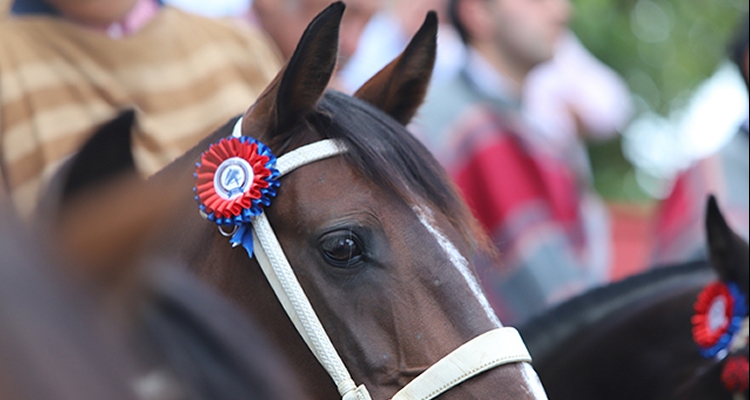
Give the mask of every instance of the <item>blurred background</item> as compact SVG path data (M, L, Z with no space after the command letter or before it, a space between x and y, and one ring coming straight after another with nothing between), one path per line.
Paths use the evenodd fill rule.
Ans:
M747 93L740 72L727 61L726 45L738 21L738 11L748 11L748 2L741 0L722 0L706 2L661 0L614 1L606 0L576 0L572 28L590 51L624 77L632 93L636 109L634 117L616 141L589 146L598 191L609 200L650 204L652 200L662 198L669 190L668 183L677 171L693 161L718 149L735 131L748 114Z
M743 0L691 1L671 0L576 0L572 28L590 52L623 76L631 92L635 109L632 119L615 139L588 145L596 189L609 204L614 216L614 240L621 248L620 254L630 254L618 268L624 276L639 266L647 255L645 242L649 240L651 218L659 201L669 194L673 180L678 172L697 160L716 151L731 138L748 115L748 98L745 84L739 71L727 58L727 44L738 22L738 15L748 10L748 2Z
M726 45L737 23L740 12L748 12L748 2L744 0L687 1L679 0L572 0L574 11L571 29L590 52L622 76L632 93L635 110L632 119L616 139L588 144L597 191L608 201L647 207L668 194L670 182L677 172L695 160L715 151L728 140L748 114L748 95L738 70L727 61ZM214 17L228 17L240 15L251 6L252 0L167 0L166 2L192 12Z

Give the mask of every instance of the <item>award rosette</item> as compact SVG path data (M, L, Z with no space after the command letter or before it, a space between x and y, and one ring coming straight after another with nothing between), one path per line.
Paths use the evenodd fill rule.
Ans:
M736 284L729 282L713 282L705 287L698 297L694 307L695 313L691 319L693 339L698 346L703 357L708 358L714 357L720 352L728 348L734 336L740 328L748 310L745 297Z
M243 136L226 138L212 145L201 156L200 160L196 165L194 194L202 215L207 219L222 227L236 226L236 230L230 240L233 246L243 245L252 258L252 218L262 213L264 208L270 205L279 185L279 171L275 168L277 159L266 145L251 137Z

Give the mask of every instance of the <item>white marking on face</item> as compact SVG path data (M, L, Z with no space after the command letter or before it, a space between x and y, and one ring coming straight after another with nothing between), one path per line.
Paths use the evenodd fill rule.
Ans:
M522 370L523 376L527 384L528 389L530 394L536 399L541 400L547 400L548 398L540 380L536 372L531 365L527 363L523 363Z
M469 264L465 257L461 254L452 242L433 225L432 211L426 207L416 207L415 205L414 210L423 226L433 235L454 266L463 276L472 292L485 311L491 323L498 327L502 327L502 325L488 301L480 285L475 276L471 272L469 268Z

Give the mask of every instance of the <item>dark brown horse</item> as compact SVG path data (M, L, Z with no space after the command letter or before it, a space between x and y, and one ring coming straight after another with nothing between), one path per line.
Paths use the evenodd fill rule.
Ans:
M473 249L481 242L469 213L438 163L405 128L423 100L435 60L437 19L432 12L405 51L352 97L325 90L335 67L339 24L345 7L339 1L322 12L308 27L291 59L254 105L244 115L237 131L265 143L279 159L297 149L324 139L333 139L347 150L343 154L309 163L281 178L277 196L264 211L296 276L354 382L365 386L374 400L388 399L423 371L466 342L501 326L479 287L471 262ZM262 272L257 259L240 248L232 249L227 238L199 214L190 184L179 189L184 201L175 209L182 219L171 227L159 249L176 258L239 305L262 326L291 361L303 391L315 399L333 399L342 395L293 326ZM471 399L526 400L547 398L530 364L515 361L479 374L441 395L440 399ZM232 135L234 119L150 180L156 184L191 175L208 146ZM481 351L512 345L508 343L493 343Z
M745 310L747 306L749 260L748 245L727 226L714 200L710 199L707 208L706 228L709 240L710 260L680 265L662 267L574 298L519 328L535 361L535 366L550 397L557 400L631 399L648 400L731 400L748 399L748 393L735 393L726 387L722 374L733 353L747 361L748 349L746 340L737 349L719 352L716 356L705 358L693 338L691 321L698 295L706 286L717 280L736 283L738 290L744 294ZM747 384L747 369L743 380Z

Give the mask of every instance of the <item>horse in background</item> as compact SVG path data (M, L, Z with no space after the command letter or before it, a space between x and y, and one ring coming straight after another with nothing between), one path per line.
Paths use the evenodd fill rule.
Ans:
M735 334L736 347L703 357L693 333L705 318L696 316L697 309L709 309L705 321L714 318L715 340L720 340L721 326L732 322L723 307L726 303L708 303L723 306L711 310L698 296L717 280L733 283L741 294L735 298L741 303L736 311L743 314L734 316L734 323L743 318L747 324L748 275L749 269L748 244L729 228L712 196L707 203L706 224L710 260L658 268L582 295L558 306L519 328L535 361L535 366L550 397L557 400L573 399L578 400L596 399L683 400L694 399L717 400L748 400L747 381L747 325Z
M69 399L211 399L306 399L297 389L287 367L269 342L245 316L219 295L181 269L161 260L143 257L153 236L171 223L176 197L169 185L156 185L125 175L104 183L93 179L70 186L61 205L30 225L19 221L0 198L0 398L24 400ZM100 130L93 138L118 144L114 125L130 125L133 113L127 113ZM74 157L66 170L87 170L88 162Z
M437 19L431 12L404 52L352 96L325 90L335 67L339 26L345 5L337 1L312 20L289 62L239 122L234 119L149 180L158 185L192 176L208 147L238 133L243 144L251 137L268 146L256 145L282 158L323 139L334 139L346 147L346 152L304 165L281 179L276 196L264 211L295 274L329 337L355 381L363 384L373 399L389 399L429 367L466 342L501 326L479 286L471 261L473 250L481 241L476 224L441 167L422 144L405 129L424 98L434 62ZM177 260L244 309L291 361L303 392L313 399L351 398L338 389L294 327L262 272L257 258L242 249L231 249L224 232L198 212L192 185L181 184L177 192L183 201L174 208L180 217L154 247ZM530 364L511 358L509 363L474 376L443 394L439 391L420 398L522 400L547 399L536 375ZM488 347L500 348L511 343L494 343Z

